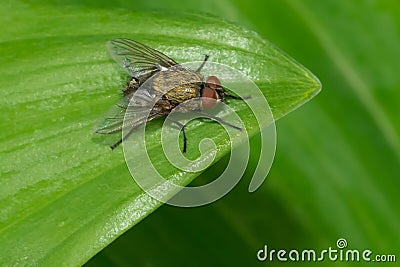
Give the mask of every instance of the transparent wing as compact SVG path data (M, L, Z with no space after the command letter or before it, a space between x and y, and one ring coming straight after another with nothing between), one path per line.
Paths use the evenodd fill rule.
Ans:
M168 68L172 66L177 64L175 61L162 53L145 45L133 40L125 38L118 38L110 40L107 44L107 48L110 55L118 64L124 68L127 73L133 77L140 79L140 77L149 77L160 70L160 67Z
M117 132L121 130L123 125L124 116L128 105L128 100L124 98L119 103L115 105L104 115L102 119L98 121L95 125L95 131L96 133L105 134L109 134Z
M103 134L109 134L114 133L119 131L123 128L133 128L145 123L150 120L164 115L162 112L162 107L158 105L155 101L155 95L150 94L147 90L139 90L134 94L133 99L129 102L128 98L123 99L109 111L106 115L95 127L96 133Z

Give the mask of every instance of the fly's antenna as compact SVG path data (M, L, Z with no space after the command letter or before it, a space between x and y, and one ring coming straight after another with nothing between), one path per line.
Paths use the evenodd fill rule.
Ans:
M202 63L196 71L196 72L200 72L201 70L204 66L209 57L208 55L205 55L205 57Z

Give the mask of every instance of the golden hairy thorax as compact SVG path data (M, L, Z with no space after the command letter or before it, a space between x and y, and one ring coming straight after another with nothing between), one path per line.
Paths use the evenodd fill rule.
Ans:
M152 88L156 94L160 94L163 95L163 98L170 101L172 105L177 105L187 100L200 97L200 89L202 81L202 75L198 73L191 71L183 69L176 69L172 70L161 71L156 75L152 81Z

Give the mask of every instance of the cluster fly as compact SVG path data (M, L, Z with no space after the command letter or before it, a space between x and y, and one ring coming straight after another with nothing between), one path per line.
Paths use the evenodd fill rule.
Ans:
M200 73L208 58L207 54L202 63L196 71L185 68L166 55L158 51L136 41L125 38L113 39L107 43L107 49L112 58L129 74L130 78L122 92L123 98L120 105L118 103L118 109L113 116L107 116L96 129L96 132L100 134L109 134L121 131L123 127L129 126L130 128L126 135L110 147L114 149L133 133L135 129L149 121L159 117L166 116L176 107L180 104L188 100L199 100L189 110L239 130L242 129L225 121L220 118L204 112L205 109L210 108L216 105L218 101L224 102L226 98L241 99L240 97L230 94L221 84L219 79L215 76L210 76L205 79ZM152 106L151 111L145 116L131 116L125 112L133 112L128 109L129 102L137 97L136 93L147 80L147 82L139 101L135 101L144 106ZM183 134L183 152L186 152L187 142L185 131L185 125L176 120L169 119L180 128ZM176 85L170 90L165 93L165 87L171 87L171 85ZM188 112L187 108L178 112ZM123 125L124 117L125 115L125 124Z

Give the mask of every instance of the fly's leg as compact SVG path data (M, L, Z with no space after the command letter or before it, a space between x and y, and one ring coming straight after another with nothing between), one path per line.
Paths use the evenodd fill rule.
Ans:
M111 150L113 150L117 147L131 135L137 127L132 127L132 129L130 129L130 131L122 138L114 144L110 146Z
M250 98L251 97L246 97L244 98L230 94L230 93L225 91L224 94L224 96L230 98L238 100L241 100Z
M125 135L118 141L114 144L110 146L111 150L113 150L117 147L131 135L136 129L137 128L144 123L146 123L146 118L141 120L140 120L137 125L133 126L126 135Z
M198 73L201 71L209 57L208 55L205 55L205 57L202 63L196 71Z
M220 118L204 112L197 110L193 111L195 112L206 117L214 120L220 122L220 123L231 127L240 131L242 130L242 128L229 123L225 121Z
M183 153L186 153L187 147L187 140L185 132L185 125L178 121L176 121L168 117L167 118L167 119L178 126L183 134L183 142L184 140L183 147Z
M223 88L224 89L223 92L223 96L229 98L233 99L240 100L250 99L252 97L250 96L246 96L242 98L242 97L237 96L233 95L229 92L227 90L224 86Z
M113 150L117 147L123 142L122 138L114 144L110 146L111 150Z

